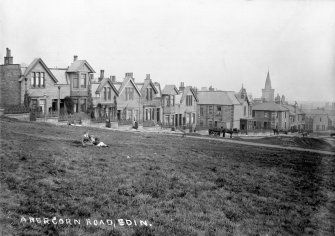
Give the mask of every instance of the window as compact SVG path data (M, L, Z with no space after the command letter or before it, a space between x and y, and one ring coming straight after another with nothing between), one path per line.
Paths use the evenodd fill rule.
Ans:
M186 98L186 106L192 106L193 98L192 100L192 95L187 95Z
M31 81L31 87L45 87L45 73L43 72L32 72Z
M202 106L200 106L200 115L203 116L204 114L204 107Z
M111 100L111 88L109 86L108 91L108 100Z
M246 106L244 106L244 116L246 116Z
M211 119L210 121L209 119L208 124L211 128L213 124L212 120Z
M129 87L124 89L127 91L125 91L126 93L126 100L134 100L134 88L131 88Z
M192 114L192 122L194 125L196 120L195 115L197 114L193 113Z
M217 113L215 114L220 115L221 115L221 106L217 106Z
M252 111L252 117L255 117L255 111Z
M170 105L170 100L171 102L170 96L167 96L167 101L166 106L169 107Z
M324 132L325 128L325 125L322 125L322 129Z
M147 92L146 97L147 100L152 100L153 98L153 92L152 88L147 88Z
M86 74L81 74L81 88L86 88Z
M320 122L322 122L322 118L320 116Z
M285 120L286 118L286 112L284 112L285 116Z
M210 115L213 114L213 106L211 105L209 105L209 113Z
M103 88L104 92L104 100L107 100L107 88L105 87Z
M268 112L264 112L264 118L269 118L269 113Z
M73 88L79 88L79 83L78 76L76 73L73 77Z
M45 87L45 74L46 73L42 72L40 74L41 79L40 77L40 85L41 87Z
M79 110L78 107L79 109L78 104L78 99L73 99L74 105L74 112L77 113L78 113Z

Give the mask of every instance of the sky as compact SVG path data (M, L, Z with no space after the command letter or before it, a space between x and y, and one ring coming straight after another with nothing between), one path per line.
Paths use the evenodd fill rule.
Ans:
M50 67L68 67L76 54L79 59L85 59L96 71L95 77L99 76L100 70L105 70L105 76L115 75L118 81L122 80L127 72L133 72L136 82L144 81L146 74L150 74L153 81L159 82L163 88L165 84L174 84L178 87L182 81L186 86L207 87L212 86L217 89L229 91L239 91L242 85L255 98L261 97L261 89L264 88L266 76L269 69L272 85L276 94L283 95L290 101L335 101L335 1L299 0L269 0L265 1L219 0L125 0L121 1L101 0L58 0L54 1L46 0L0 0L0 57L3 58L7 47L11 49L15 63L29 64L35 58L40 57Z

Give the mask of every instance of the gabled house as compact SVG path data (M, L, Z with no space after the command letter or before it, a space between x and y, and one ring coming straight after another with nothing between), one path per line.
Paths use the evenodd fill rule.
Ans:
M297 103L293 104L295 105L285 104L281 104L285 107L289 109L289 127L291 131L305 130L305 126L306 114L299 108Z
M159 83L153 83L150 77L150 74L147 74L145 79L143 83L136 83L137 87L140 89L141 95L141 109L140 107L141 113L140 111L141 116L139 120L144 122L149 121L154 121L153 124L161 122L162 116L161 95L161 91Z
M125 77L122 82L112 81L113 84L118 91L119 92L119 96L117 98L117 119L120 121L130 121L132 122L139 121L140 117L141 103L141 93L139 89L135 83L135 78L133 77L133 73L126 73Z
M31 98L31 104L32 108L38 108L43 113L47 112L56 111L58 106L58 99L69 95L69 91L68 87L64 89L60 89L63 85L68 86L67 81L62 79L59 75L58 79L47 66L41 58L36 58L30 63L28 67L21 67L22 74L18 82L20 83L20 90L21 104L24 100L24 94L27 92ZM60 83L63 83L62 86ZM60 88L57 87L60 86Z
M179 91L175 85L167 85L163 88L162 93L162 97L163 117L163 125L168 126L173 126L178 125L178 121L179 117L176 116L176 96L179 95Z
M199 100L198 105L198 124L199 129L203 128L214 127L221 127L230 129L235 128L240 129L240 113L241 113L237 108L242 106L237 99L234 92L228 91L198 91L197 95Z
M197 104L199 101L196 93L194 89L190 86L184 86L184 82L181 82L181 84L179 88L179 93L176 97L177 104L176 111L176 116L175 125L178 126L182 126L191 127L194 129L196 125L197 119L196 112L197 114Z
M252 103L249 98L246 89L242 86L241 90L237 93L235 95L240 104L240 106L236 105L234 109L234 120L240 118L234 122L239 122L239 126L238 124L240 130L249 130L253 129L252 109Z
M91 84L92 101L92 105L94 110L94 117L102 117L109 118L109 114L111 119L111 120L115 120L117 116L117 98L119 94L119 92L115 87L112 82L116 78L114 77L108 78L104 78L104 70L100 70L100 76L97 80L93 80Z
M258 104L252 107L253 111L254 127L256 129L278 129L287 130L290 128L289 123L289 109L279 104L278 104L271 102L268 102L264 103Z
M86 60L78 60L78 56L74 56L74 60L67 70L66 73L69 79L70 83L70 96L71 96L73 100L75 105L74 108L74 112L86 112L87 108L87 104L89 89L89 85L92 79L93 79L93 75L95 72L94 70L89 64Z

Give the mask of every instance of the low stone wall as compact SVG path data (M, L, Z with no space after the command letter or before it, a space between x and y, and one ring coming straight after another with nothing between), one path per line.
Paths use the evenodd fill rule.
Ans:
M30 120L30 113L22 113L18 114L6 114L4 115L10 118L14 118L19 120L28 121Z

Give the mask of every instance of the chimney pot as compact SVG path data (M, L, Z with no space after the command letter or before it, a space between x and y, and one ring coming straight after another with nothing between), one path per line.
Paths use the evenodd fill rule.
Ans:
M100 74L99 81L100 82L103 80L104 76L104 70L100 70Z
M13 64L13 57L11 55L11 50L8 48L6 48L6 56L4 58L4 64L6 65Z
M78 56L76 55L74 55L74 63L78 58Z
M116 76L112 76L110 77L113 84L114 83L116 82Z
M6 56L9 57L11 56L11 50L8 48L6 48Z
M149 80L150 80L150 74L146 74L146 79Z

